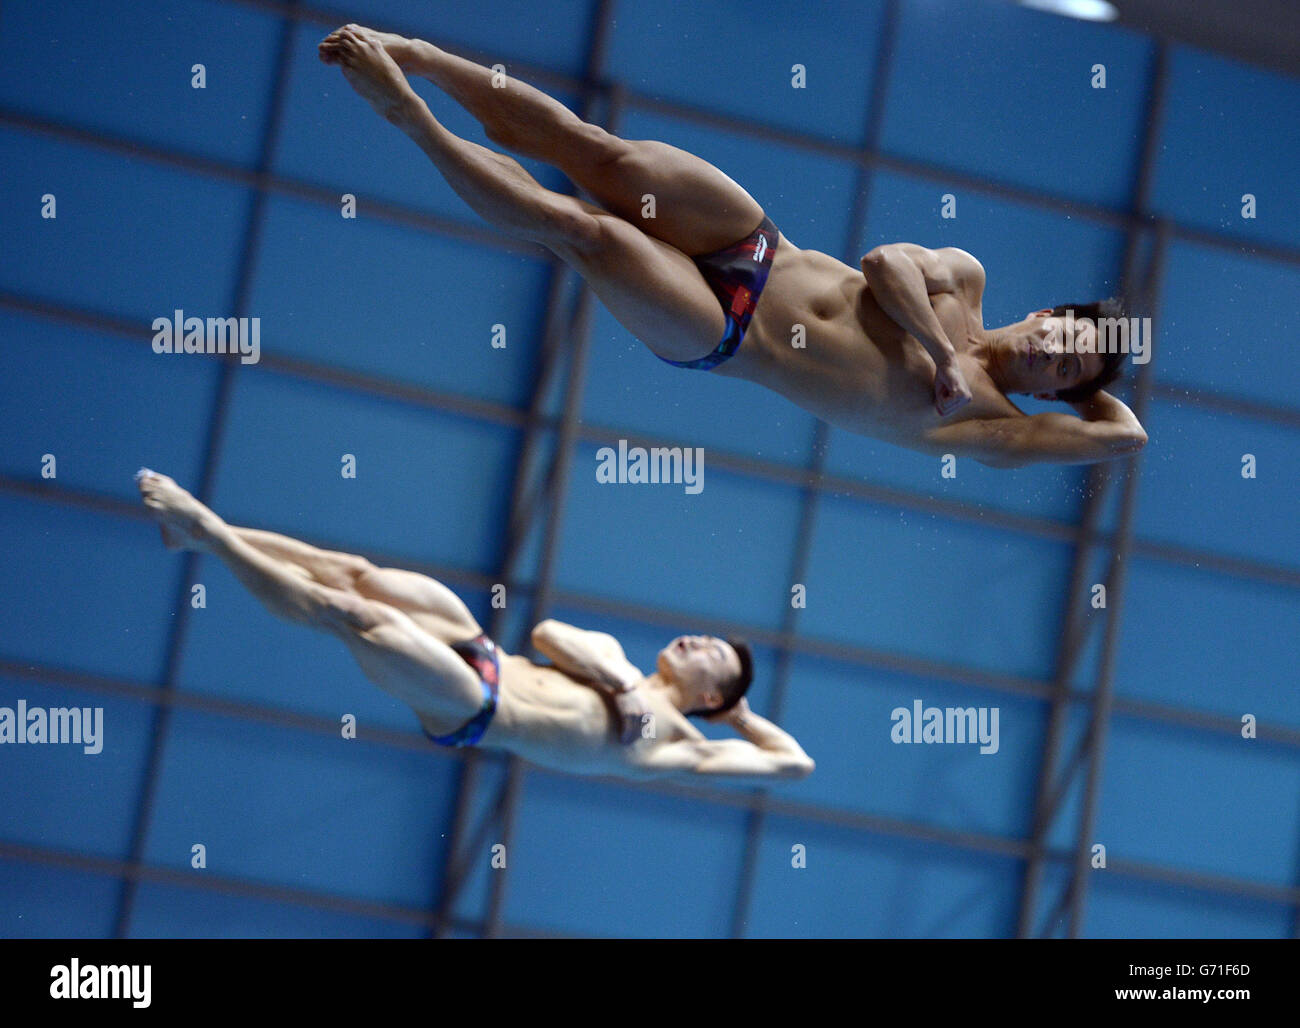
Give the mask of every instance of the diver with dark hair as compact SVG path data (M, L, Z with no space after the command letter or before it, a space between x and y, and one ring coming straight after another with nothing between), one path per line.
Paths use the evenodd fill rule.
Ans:
M454 191L482 217L513 237L543 245L576 270L619 322L659 358L675 366L740 378L773 390L833 426L927 453L963 455L998 468L1033 463L1089 463L1128 456L1144 446L1147 435L1129 407L1105 391L1128 351L1107 348L1129 320L1074 308L1067 339L1052 309L1038 310L1012 325L985 329L983 318L984 268L971 254L953 247L931 249L905 242L876 246L854 267L822 252L794 246L742 185L694 154L657 140L627 140L583 120L557 100L500 70L473 63L429 43L349 24L325 37L318 51L377 112L419 145ZM437 119L405 75L426 77L481 122L491 142L555 166L596 203L543 188L514 158L453 134ZM1024 413L1009 397L1028 393L1070 403L1075 412ZM1133 339L1142 349L1135 361L1149 357L1149 340Z
M806 777L814 764L792 737L750 709L744 697L753 677L752 653L744 640L697 635L679 637L659 652L655 670L647 676L630 663L614 637L545 619L532 630L533 647L551 661L548 665L503 651L489 638L457 595L437 580L408 570L378 567L359 555L322 550L284 535L231 526L166 476L144 469L135 476L144 504L158 522L166 545L213 555L275 616L340 637L370 681L411 707L430 741L450 748L480 745L507 751L541 765L576 773L642 778L668 775L759 780ZM741 738L710 740L691 721L696 715L730 726Z

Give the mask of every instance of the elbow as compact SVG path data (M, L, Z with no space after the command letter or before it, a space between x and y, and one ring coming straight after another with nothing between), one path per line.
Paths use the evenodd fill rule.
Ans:
M860 263L865 276L871 278L883 274L888 265L888 258L887 249L884 245L876 247L864 255Z
M545 619L537 623L532 630L530 636L530 641L535 648L539 648L550 636L552 627L555 623L550 619Z
M1143 450L1148 441L1148 435L1140 425L1127 432L1115 445L1115 454L1125 456L1135 454Z
M794 760L784 767L782 777L792 780L800 780L805 779L811 775L815 769L815 762L805 755L801 755L798 759Z

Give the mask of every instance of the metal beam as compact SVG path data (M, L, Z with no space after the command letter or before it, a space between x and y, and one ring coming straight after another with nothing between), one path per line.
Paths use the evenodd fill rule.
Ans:
M560 537L568 489L568 481L577 440L590 338L592 294L585 285L581 288L574 322L573 353L565 388L564 403L543 535L536 589L533 594L527 624L536 624L547 616L553 600ZM521 759L512 755L507 758L507 774L502 803L502 842L508 854L512 845L515 821L525 766ZM504 928L504 901L508 872L508 862L491 877L486 937L499 937ZM612 5L609 0L601 0L601 7L608 12Z
M1059 756L1068 729L1070 688L1084 644L1088 621L1084 584L1096 551L1097 529L1114 471L1113 465L1096 465L1090 470L1088 500L1079 529L1074 560L1067 586L1065 627L1058 652L1056 682L1036 794L1032 839L1035 855L1027 862L1017 923L1017 937L1026 938L1032 934L1044 869L1043 852L1049 832L1078 769L1095 758L1095 722L1065 762ZM1143 119L1140 160L1134 180L1132 208L1137 215L1145 215L1149 206L1167 72L1167 55L1161 47L1156 56ZM1121 276L1121 293L1132 301L1133 309L1153 310L1159 284L1150 267L1140 276L1140 266L1146 238L1136 227L1131 227L1126 237ZM1129 520L1120 522L1123 541L1114 543L1107 583L1108 594L1115 589L1115 561L1122 545L1126 557L1132 546L1132 507L1126 508ZM1122 467L1126 474L1122 503L1131 503L1136 497L1137 460L1127 460ZM1152 379L1147 366L1142 367L1137 388L1143 399L1143 414ZM1116 613L1108 602L1106 630L1109 642ZM1050 933L1056 910L1043 927Z
M1047 193L1003 181L987 179L960 169L884 153L876 146L856 147L749 119L711 111L629 89L625 91L625 106L772 142L788 148L877 167L958 187L982 191L1009 201L1128 230L1151 227L1155 221L1148 208L1119 212L1105 207ZM1173 236L1181 240L1300 265L1300 248L1241 239L1227 233L1169 225ZM323 7L291 4L281 0L232 0L239 4L275 13L284 18L331 29L346 20L346 15ZM520 75L553 89L581 94L587 82L527 61L511 61ZM445 40L432 39L438 45L482 63L492 63L495 57ZM385 22L381 27L407 35L419 35L409 26L398 26ZM1158 52L1168 49L1163 42L1157 44Z
M823 475L827 450L830 442L830 427L819 419L814 430L806 484L802 488L800 515L791 559L790 580L792 584L805 582L808 567L820 490L814 485ZM900 18L900 0L887 0L875 52L876 57L862 141L869 150L875 150L879 143ZM749 814L730 932L732 938L744 937L752 904L762 832L766 822L768 789L759 789L758 807ZM857 249L865 229L874 175L869 165L859 164L856 174L852 205L847 223L843 260L851 266L860 258ZM777 724L782 720L793 658L793 649L783 646L778 650L768 717ZM794 637L798 632L799 610L791 603L783 612L781 632L788 637Z
M1111 554L1107 576L1106 617L1097 679L1094 687L1090 721L1083 745L1087 768L1075 847L1075 858L1068 887L1062 898L1068 900L1068 935L1077 939L1082 933L1099 794L1100 777L1114 701L1114 678L1128 564L1134 546L1137 491L1143 456L1139 453L1127 462L1127 474L1121 485L1119 527ZM1143 213L1150 211L1161 124L1167 101L1170 56L1168 46L1162 42L1157 45L1151 86L1145 114L1141 155L1134 198L1134 210ZM1155 353L1159 334L1154 300L1163 282L1169 242L1169 230L1158 220L1152 252L1140 293L1152 318L1149 345ZM1150 363L1138 367L1132 408L1139 421L1145 421L1154 379ZM1136 268L1137 239L1130 235L1126 276Z
M1066 591L1062 639L1058 649L1057 666L1046 737L1038 778L1031 834L1032 855L1026 865L1016 929L1017 938L1030 937L1045 864L1046 841L1063 791L1056 783L1068 777L1058 758L1068 725L1071 686L1087 631L1084 597L1086 578L1094 553L1091 540L1103 509L1111 477L1108 465L1098 465L1090 469L1086 503Z
M265 193L262 187L273 157L283 115L289 75L289 58L293 28L287 21L281 23L274 82L269 100L267 122L260 147L252 201L245 226L232 305L235 318L246 316L252 287L254 260L259 245L265 206ZM142 861L156 799L163 752L170 724L170 706L160 705L155 707L150 734L150 745L140 794L131 830L128 863L137 865ZM228 356L221 363L204 449L201 478L195 494L205 504L211 499L238 359ZM166 646L164 679L159 689L165 694L176 689L191 608L189 601L190 584L197 574L199 555L193 551L185 553L174 606L175 611ZM136 878L123 881L115 922L114 937L121 938L128 936L138 887Z
M555 560L569 467L576 438L589 337L591 294L584 282L579 285L575 313L567 324L560 315L570 276L567 267L557 262L548 295L547 322L540 372L534 389L512 493L501 578L513 580L538 502L546 504L541 559L527 625L544 618L555 573ZM508 861L491 876L483 935L496 938L504 928L504 891L523 770L521 762L512 756L506 759L506 775L493 811ZM597 122L597 81L605 62L613 13L612 0L600 0L594 15L580 115L584 121ZM551 383L564 362L567 340L575 340L569 359L563 411L550 470L539 490L534 488L534 468L547 420L543 417ZM462 780L453 837L463 830L463 808L468 804ZM449 874L444 881L445 904L451 903L462 879ZM495 638L504 630L505 608L493 611L491 632ZM613 109L606 112L606 127L613 129ZM514 650L525 648L528 640L520 638Z
M1095 687L1091 718L1087 737L1089 745L1086 779L1076 847L1076 854L1069 891L1069 937L1078 938L1082 932L1085 902L1090 872L1090 861L1099 797L1099 784L1113 702L1115 671L1128 562L1131 554L1138 481L1142 456L1133 456L1129 473L1121 486L1120 529L1107 576L1107 610L1098 680ZM1150 392L1150 365L1145 365L1137 372L1137 388L1133 408L1140 421L1145 416ZM1163 235L1158 234L1153 262L1157 268L1162 267L1167 244Z
M671 632L685 624L694 624L699 630L719 635L743 635L762 646L855 665L871 670L899 673L1050 701L1053 695L1053 682L940 662L814 637L795 635L725 618L711 617L572 591L555 590L553 603L596 615L660 626ZM87 510L106 515L146 521L149 515L139 505L109 496L80 492L42 482L29 482L0 475L0 493ZM1220 735L1239 736L1239 723L1229 716L1120 697L1114 701L1114 712L1142 721L1175 725ZM439 579L455 587L486 591L502 580L497 576L451 566L410 560L400 556L314 537L302 537L304 541L327 550L354 550L380 566L402 567ZM1286 746L1300 746L1300 729L1270 724L1259 726L1260 738ZM503 581L510 592L529 596L534 588L525 582ZM1071 690L1070 702L1089 703L1092 693Z
M157 704L326 736L337 736L337 724L327 719L288 710L178 690L161 696L153 686L63 669L47 669L16 661L0 661L0 675L47 683L148 704ZM947 849L1027 860L1033 853L1032 843L1025 840L971 832L770 796L762 807L771 814L886 837L916 839ZM1300 888L1277 887L1245 879L1220 878L1208 886L1193 871L1134 862L1111 861L1111 872L1235 895L1247 896L1300 904ZM759 810L757 798L747 793L658 781L646 782L600 779L625 788L656 795L745 811ZM459 751L432 750L420 733L371 728L358 738L363 744L429 753L434 759L459 760L467 756ZM1047 850L1046 858L1056 864L1068 864L1074 858L1071 850ZM505 757L487 752L472 755L482 765L504 766ZM533 768L531 773L559 779L567 777L564 773L544 768Z
M289 886L267 884L208 871L199 873L14 842L0 839L0 858L112 878L138 884L156 884L280 904L288 904L330 913L428 927L432 916L425 910L395 904L379 903ZM564 933L511 925L511 934L531 938L565 938ZM458 920L452 925L457 931L481 931L480 922Z
M931 514L1024 536L1077 544L1078 527L1067 522L995 509L969 502L949 500L873 484L862 480L735 453L711 449L710 462L716 468L776 484L854 498L887 507ZM264 372L276 373L512 428L528 428L531 415L517 408L306 361L264 354L260 363ZM1300 568L1229 555L1151 539L1135 539L1134 555L1167 563L1282 587L1300 589ZM115 317L33 300L0 291L0 306L144 343L151 337L146 326ZM583 424L578 429L580 441L604 446L625 438L629 445L648 447L684 445L681 440ZM1099 532L1089 538L1094 542L1114 544L1114 533ZM558 429L558 419L543 418L539 427ZM197 356L201 359L218 360L211 356Z

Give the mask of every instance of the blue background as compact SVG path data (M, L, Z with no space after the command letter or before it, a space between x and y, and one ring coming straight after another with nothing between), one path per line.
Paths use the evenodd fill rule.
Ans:
M488 587L501 578L511 494L541 362L553 261L481 224L410 143L374 116L314 51L331 18L302 5L291 20L238 0L140 0L124 3L8 1L0 11L0 332L5 358L0 387L0 704L104 706L108 741L98 757L71 747L0 747L0 936L420 936L445 906L455 935L485 931L491 880L485 843L454 900L444 894L463 755L428 748L408 711L367 684L336 641L271 620L217 563L168 554L136 507L131 473L148 464L196 490L209 468L212 504L225 518L440 574L489 622ZM932 458L829 430L803 573L809 604L793 617L788 600L817 422L771 393L661 365L596 305L556 535L550 614L617 634L640 667L676 632L734 622L758 640L754 708L776 715L818 762L811 779L777 787L756 819L743 789L638 787L521 768L498 931L517 934L831 936L1005 936L1015 934L1044 747L1086 469L968 467L947 481ZM1300 553L1296 519L1300 424L1288 351L1299 328L1300 232L1294 189L1300 137L1276 131L1278 112L1300 110L1300 82L1172 45L1144 209L1168 230L1155 298L1158 344L1114 666L1115 704L1102 739L1094 841L1106 844L1110 867L1090 873L1080 930L1090 936L1284 936L1295 932L1300 870ZM600 81L620 86L616 130L696 151L746 186L793 242L851 260L881 241L962 246L987 267L986 323L1117 290L1159 55L1152 39L991 2L830 0L811 9L763 0L615 0ZM353 1L355 20L422 36L526 77L577 108L600 11L593 0ZM173 311L260 316L264 361L224 376L218 360L152 354L148 324ZM705 491L598 486L595 448L620 437L705 447ZM913 701L1001 709L1001 752L891 744L889 712ZM1034 929L1052 931L1076 844L1082 790L1075 784L1051 825ZM513 575L503 645L522 644L549 511L539 504ZM1102 617L1090 615L1065 721L1066 750L1084 734L1099 668ZM484 758L466 795L477 814L506 779L502 761ZM450 129L483 142L480 126L424 82L417 87ZM177 619L192 580L207 586L207 607ZM540 398L543 416L559 417L564 375ZM874 122L881 164L857 160ZM360 719L360 741L337 738L343 713ZM358 455L358 478L339 477L340 454ZM1243 741L1236 726L1251 713L1262 738ZM564 188L558 173L524 162L550 188ZM190 870L193 844L207 846L208 870ZM946 192L958 196L958 218L938 216ZM358 196L358 219L338 215L346 193ZM1257 196L1258 218L1240 217L1242 194ZM488 345L495 323L508 326L505 350ZM42 455L57 456L57 479L41 479ZM44 194L57 196L57 219L39 217ZM207 88L190 88L193 64L206 65ZM793 64L806 65L807 88L790 88ZM1095 63L1107 65L1107 89L1090 87ZM1257 456L1258 478L1241 477L1244 453ZM897 33L887 68L877 40ZM1113 495L1100 527L1119 527Z

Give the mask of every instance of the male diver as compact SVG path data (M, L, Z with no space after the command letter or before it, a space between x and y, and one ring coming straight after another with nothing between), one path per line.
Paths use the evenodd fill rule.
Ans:
M349 24L319 44L320 59L339 66L350 84L375 110L416 142L468 206L506 233L544 245L578 271L621 324L656 355L671 364L742 378L774 390L832 425L927 453L952 453L1003 468L1037 462L1090 463L1132 454L1145 444L1146 434L1129 407L1102 389L1118 376L1124 357L1110 335L1098 346L1097 321L1123 316L1114 301L1069 307L1075 322L1071 339L1060 338L1065 307L1037 310L1015 324L987 330L983 324L984 269L972 255L955 248L931 250L908 242L877 246L854 269L826 254L793 246L743 188L705 160L659 141L622 139L590 123L539 90L423 42ZM454 135L437 120L407 81L405 72L429 79L478 119L492 142L556 166L601 206L545 189L514 159ZM1007 396L1018 392L1068 402L1080 416L1059 412L1025 415ZM655 216L641 216L651 195Z
M274 616L339 636L371 682L413 708L426 735L437 744L454 747L480 745L507 751L540 765L576 773L641 778L668 776L759 781L808 776L815 765L791 736L752 711L743 697L752 679L752 657L745 642L702 636L679 636L658 654L656 670L647 676L630 663L615 638L545 619L532 630L532 645L552 663L538 664L498 648L451 589L429 577L401 569L379 568L357 555L325 551L279 534L231 526L169 478L144 468L136 476L142 501L159 524L168 547L199 551L219 558ZM709 740L688 719L696 715L724 723L741 736L737 739Z

